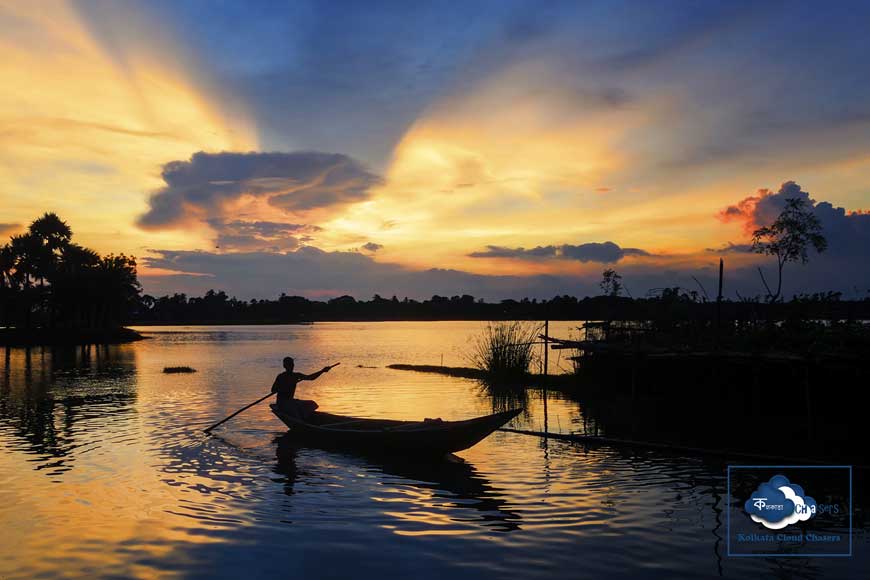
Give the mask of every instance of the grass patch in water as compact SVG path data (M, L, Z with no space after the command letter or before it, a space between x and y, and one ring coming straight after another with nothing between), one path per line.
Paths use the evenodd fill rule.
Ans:
M485 374L488 381L501 384L522 384L528 375L532 364L536 358L535 347L541 330L538 324L518 321L489 323L483 333L472 342L472 351L467 358L472 366Z
M198 371L192 367L186 366L174 366L172 367L164 367L163 373L169 374L188 373L194 373Z

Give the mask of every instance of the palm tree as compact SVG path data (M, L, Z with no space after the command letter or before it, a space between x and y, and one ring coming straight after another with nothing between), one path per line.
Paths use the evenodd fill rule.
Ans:
M72 231L68 224L62 220L54 213L47 212L41 217L32 222L29 227L29 232L41 239L49 250L53 252L58 251L70 243L72 236Z
M8 243L0 248L0 289L11 289L15 287L14 271L15 267L15 256L12 248Z
M96 270L97 278L99 282L100 311L99 322L100 326L113 325L119 325L129 309L138 298L141 290L137 277L135 257L120 254L116 255L111 254L102 258Z
M30 233L26 233L18 236L13 236L10 241L10 245L13 257L14 276L18 284L23 288L29 288L38 275L38 266L36 265L40 260L40 254L42 251L42 246L41 242L37 237Z
M34 272L39 282L40 287L44 287L46 281L56 272L62 251L71 243L72 232L69 226L54 213L45 213L44 215L31 223L29 227L29 235L34 238L34 244L40 246L33 257Z
M94 273L99 265L102 258L94 251L74 243L69 243L60 251L60 260L50 280L52 291L52 298L67 326L78 327L83 321L82 312L92 312L91 304L99 291L99 284L95 279Z
M34 304L38 301L36 296L37 292L33 286L33 282L40 278L42 266L45 261L44 255L45 251L40 239L31 233L11 237L10 245L14 272L12 276L18 288L18 294L21 299L25 328L29 328Z

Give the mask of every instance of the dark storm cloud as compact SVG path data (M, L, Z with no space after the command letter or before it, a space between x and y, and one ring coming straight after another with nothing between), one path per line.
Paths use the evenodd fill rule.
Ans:
M817 202L812 196L793 181L787 181L776 191L762 189L723 209L717 216L724 222L742 222L747 236L759 227L771 224L783 209L788 198L804 199L822 226L822 232L828 242L828 249L822 254L812 253L808 265L790 264L786 269L785 278L791 292L837 290L863 297L863 292L870 287L870 268L866 268L870 260L870 214L859 212L849 212L826 201ZM733 244L733 248L745 249L746 244Z
M362 249L374 253L382 249L384 245L373 242L368 242L362 246Z
M190 219L213 219L223 216L223 205L244 195L266 198L270 204L288 212L297 212L357 202L368 198L370 187L380 182L379 177L366 170L359 162L343 154L304 151L288 153L196 153L187 161L175 161L165 164L161 173L166 186L150 197L150 209L137 221L141 227L152 229L176 226Z
M521 247L513 248L489 245L485 251L473 252L467 255L476 258L514 258L532 260L558 258L588 262L612 263L617 262L626 256L651 256L649 252L636 248L623 248L612 242L608 241L601 243L586 243L578 245L565 244L561 245L538 246L534 248L526 249Z

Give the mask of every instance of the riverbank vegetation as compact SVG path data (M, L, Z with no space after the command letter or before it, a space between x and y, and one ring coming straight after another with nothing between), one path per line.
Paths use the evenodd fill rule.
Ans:
M870 319L870 299L844 301L838 293L800 295L787 302L771 303L758 299L714 301L690 289L671 287L651 290L647 296L635 298L619 295L604 295L579 298L571 295L556 296L548 300L528 299L487 302L469 295L447 297L437 295L425 300L374 297L368 300L342 296L328 300L311 300L304 297L283 295L273 300L240 300L221 291L211 290L199 298L181 293L159 297L145 295L132 313L130 322L137 324L276 324L328 321L455 320L503 321L508 320L645 320L660 319L704 322L710 327L717 319L734 321L783 320L790 318L822 320L853 320Z
M478 369L470 367L459 367L397 363L387 365L387 369L437 374L458 378L472 379L484 383L491 382L487 373ZM544 387L561 390L569 390L574 388L577 384L575 375L570 373L550 374L546 375L539 373L530 372L525 375L519 386L532 387ZM512 388L518 385L513 385Z
M122 342L141 338L137 333L121 327L139 301L141 288L137 279L135 258L121 254L101 255L72 241L73 233L69 225L53 213L47 213L31 223L26 232L12 237L8 243L0 247L0 326L0 344L62 344L82 342Z

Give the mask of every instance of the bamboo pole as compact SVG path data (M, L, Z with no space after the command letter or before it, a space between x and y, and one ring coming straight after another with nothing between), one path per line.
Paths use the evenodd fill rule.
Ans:
M277 393L271 392L266 395L255 401L247 405L220 421L203 430L205 433L209 433L214 429L224 423L246 410L256 405L275 394Z
M549 341L549 321L547 317L544 326L544 339L543 343L544 353L544 364L543 373L544 377L543 394L544 420L544 431L548 433L548 400L547 402L548 394L547 390L548 374L548 363Z
M724 262L723 258L720 258L719 265L719 269L718 290L716 306L716 321L715 344L716 349L718 349L720 342L721 316L721 305L723 297L722 293L723 289L723 280Z

